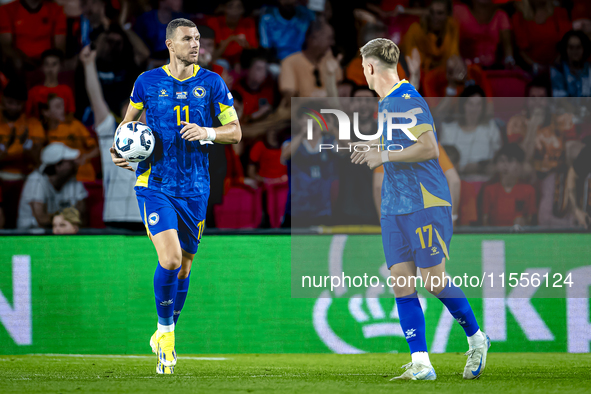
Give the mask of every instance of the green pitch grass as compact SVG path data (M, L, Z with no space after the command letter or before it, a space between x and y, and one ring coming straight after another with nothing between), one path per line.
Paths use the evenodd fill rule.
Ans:
M461 354L431 355L438 377L437 381L388 381L401 372L400 366L408 362L410 357L402 354L322 355L285 354L281 355L253 355L179 356L174 376L155 375L155 356L0 356L0 392L33 393L67 392L128 393L252 392L330 393L336 392L398 393L489 393L518 392L522 393L577 392L591 393L591 354L490 353L486 370L479 380L466 381L461 378L466 357Z

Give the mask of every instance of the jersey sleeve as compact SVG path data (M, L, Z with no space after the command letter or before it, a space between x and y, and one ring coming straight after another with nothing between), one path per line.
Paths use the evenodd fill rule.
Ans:
M222 126L238 119L237 114L233 106L233 97L223 79L216 75L215 92L214 90L212 99L215 111L215 115L219 120Z
M136 80L130 96L130 105L136 109L140 111L144 109L145 94L144 79L141 74Z
M409 100L407 106L405 104L406 112L410 112L414 114L417 120L416 125L408 129L412 133L414 137L418 139L423 133L430 131L434 131L433 120L428 106L425 100L420 97L414 97ZM407 101L399 97L398 100L402 100Z

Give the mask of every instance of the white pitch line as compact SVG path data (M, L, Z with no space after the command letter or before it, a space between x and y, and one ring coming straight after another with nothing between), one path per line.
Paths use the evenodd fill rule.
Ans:
M28 356L34 356L57 357L74 357L83 358L85 357L98 358L153 358L156 356L140 355L95 355L73 354L28 354ZM192 360L220 361L223 360L230 360L230 358L220 357L200 357L182 356L178 356L179 359Z

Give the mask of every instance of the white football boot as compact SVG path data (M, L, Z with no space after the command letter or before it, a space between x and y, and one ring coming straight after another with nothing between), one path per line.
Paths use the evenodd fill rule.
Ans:
M419 363L415 363L411 362L401 367L402 368L406 368L406 371L401 375L397 377L390 379L390 381L395 380L436 380L437 376L433 367L429 366Z
M485 333L481 333L485 338L483 345L472 349L464 354L468 357L465 368L463 374L463 378L469 380L476 379L480 377L484 371L486 366L486 362L488 350L491 345L490 338Z

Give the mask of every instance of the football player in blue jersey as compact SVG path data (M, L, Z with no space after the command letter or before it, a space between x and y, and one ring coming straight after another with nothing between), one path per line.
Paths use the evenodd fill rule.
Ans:
M232 144L241 141L241 129L233 103L233 97L221 77L197 66L200 43L200 34L195 24L187 19L175 19L168 24L166 32L166 43L170 56L170 64L145 72L138 77L131 94L129 108L122 123L136 121L145 110L147 123L156 136L156 144L152 155L137 166L135 190L141 214L149 236L155 247L159 259L154 276L154 288L158 320L157 329L150 339L151 350L158 355L157 374L173 374L176 360L174 328L187 296L191 266L204 229L207 205L210 189L208 151L211 143ZM112 149L113 162L120 167L132 170L131 166Z
M439 154L434 122L427 104L417 91L408 81L399 79L396 71L400 52L397 46L390 40L379 38L371 41L361 48L363 70L370 89L374 90L381 98L379 105L380 113L407 113L415 116L416 124L412 127L392 130L392 135L388 136L385 124L381 138L363 144L376 145L366 152L353 152L351 156L354 163L367 165L372 169L384 165L384 179L382 189L381 217L382 239L387 264L391 274L390 285L395 284L394 291L401 325L411 352L412 362L404 366L407 370L396 379L419 380L436 380L436 374L428 355L425 333L425 320L417 295L414 278L419 267L426 288L430 293L438 297L465 331L469 346L468 357L463 374L464 379L476 379L484 372L490 340L480 329L470 305L463 291L448 280L441 280L449 253L449 245L453 232L450 192L444 175L437 161ZM394 118L393 123L408 123L408 118Z

